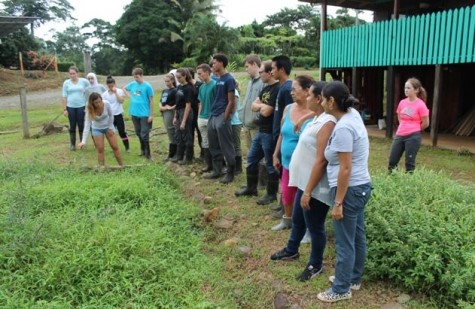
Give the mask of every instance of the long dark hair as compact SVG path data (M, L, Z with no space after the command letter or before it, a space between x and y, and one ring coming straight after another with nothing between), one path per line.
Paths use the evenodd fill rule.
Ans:
M176 73L179 73L185 77L186 81L188 84L192 84L192 78L190 73L188 69L186 68L181 68L177 69Z
M339 81L334 81L329 83L324 87L322 91L323 95L326 99L333 97L337 106L338 110L343 112L347 112L349 108L359 103L357 99L351 95L350 95L348 87L343 83Z
M96 92L92 92L89 97L87 106L87 110L89 117L91 120L94 119L97 114L97 112L99 109L99 105L94 102L99 98L100 98L102 102L102 96L98 93Z

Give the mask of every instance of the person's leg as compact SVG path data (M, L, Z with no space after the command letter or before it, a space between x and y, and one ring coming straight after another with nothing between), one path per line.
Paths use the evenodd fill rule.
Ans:
M343 209L344 217L340 220L333 220L333 225L336 251L335 278L332 287L333 292L340 294L346 293L350 290L351 282L353 277L361 277L363 270L365 257L366 243L363 239L364 235L364 228L361 230L362 213L365 205L369 199L371 187L368 184L363 186L349 187L344 199ZM358 258L356 258L356 249L355 244L358 232ZM332 188L332 196L334 197L336 192L336 188ZM356 275L355 274L355 264L357 266ZM361 229L357 232L358 227Z
M234 180L235 168L235 153L233 141L232 129L230 119L226 120L224 118L224 113L217 117L216 118L216 123L217 135L219 142L219 147L222 153L226 160L227 167L227 171L225 177L219 181L222 183L225 184L232 182Z
M94 142L97 154L98 162L98 163L100 166L104 166L105 164L104 144L104 136L103 134L99 134L93 133L95 138L94 137Z
M210 172L212 169L212 160L211 155L209 151L208 130L208 119L206 119L198 118L198 127L201 133L202 138L201 147L202 147L205 164L201 171L204 172Z
M329 209L329 206L322 202L316 199L312 198L310 200L310 209L303 212L305 223L310 233L311 237L311 252L309 261L309 265L311 265L317 269L321 269L323 264L323 256L326 245L325 220ZM300 200L302 192L301 190L297 190L296 200Z
M190 110L190 112L186 120L185 125L185 130L183 131L185 143L185 154L184 159L180 162L179 163L183 164L187 164L192 163L192 162L194 155L193 147L194 143L193 130L194 130L193 125L193 121L194 117L193 114L193 110Z
M141 136L141 122L140 117L132 116L132 120L134 128L135 133L139 139L141 150L139 156L143 156L145 153L144 147L144 143Z
M76 109L74 108L67 107L69 124L70 145L70 150L75 150L76 148L76 132L77 120Z
M290 228L292 223L291 218L292 217L293 205L297 188L289 186L289 171L283 167L282 170L281 189L282 195L282 201L284 208L284 214L280 223L271 228L273 231L277 231Z
M115 133L111 130L109 130L106 135L106 137L113 151L115 157L117 161L120 166L123 166L123 162L119 147L118 146L118 145Z
M295 196L294 204L292 216L292 224L291 233L287 244L286 251L290 253L297 253L299 249L300 243L302 239L305 234L306 228L306 223L304 217L304 211L301 206L300 201L303 192L299 188Z
M150 142L149 139L151 127L152 124L148 122L148 117L140 117L140 127L141 125L140 131L140 135L144 144L144 155L146 159L151 160Z
M279 174L275 169L273 165L273 159L274 145L273 141L272 134L260 132L258 136L261 136L261 142L262 148L264 155L264 163L267 169L268 177L266 188L266 195L257 201L256 203L260 205L266 205L271 203L277 200L277 195L279 183Z
M260 160L265 156L260 143L261 141L259 134L253 140L250 148L247 154L247 160L246 177L247 183L245 188L241 190L236 191L235 194L237 196L244 196L257 195L258 169L258 165Z
M219 178L223 164L222 161L222 154L219 142L216 116L211 116L208 122L207 129L208 127L208 136L209 148L210 154L212 158L213 169L212 173L206 174L202 177L209 179L214 179Z
M125 124L122 113L117 115L114 115L114 125L117 129L118 133L121 138L124 145L126 151L129 151L130 145L129 147L129 142L125 127Z
M406 137L405 144L405 164L406 172L412 173L415 169L416 163L416 157L421 144L422 138L421 133L417 132Z
M234 146L235 154L236 167L235 170L236 173L242 173L242 159L241 138L241 133L242 125L232 125L233 137Z
M82 140L84 128L85 116L85 107L82 107L77 109L77 123L79 131L79 136L80 140Z
M395 136L393 142L391 146L389 157L388 168L389 172L392 172L397 166L404 151L404 137L400 136Z

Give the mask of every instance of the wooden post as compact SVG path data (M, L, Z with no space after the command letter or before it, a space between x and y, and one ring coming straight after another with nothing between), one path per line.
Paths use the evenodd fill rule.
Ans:
M320 79L321 81L325 81L326 70L322 68L322 64L323 38L323 32L327 30L327 0L323 0L321 3L321 18L320 39L320 53L319 57L320 61L319 68L320 66Z
M388 138L392 138L393 136L394 114L394 91L395 75L394 66L389 66L387 73L387 101L386 110L386 137Z
M434 93L432 108L431 124L430 135L432 146L436 147L438 141L439 113L440 109L441 99L441 91L443 75L443 70L441 65L436 65L435 70Z
M27 113L27 103L26 88L21 86L20 91L20 99L21 109L22 119L23 137L26 138L30 138Z
M84 66L85 74L92 72L91 57L91 53L87 51L84 51L83 55L84 61Z
M24 74L24 68L22 58L22 54L23 53L19 52L19 60L21 73L22 77L26 76Z

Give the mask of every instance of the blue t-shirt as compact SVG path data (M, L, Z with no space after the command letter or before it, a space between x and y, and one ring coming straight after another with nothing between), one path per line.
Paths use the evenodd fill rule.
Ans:
M286 115L284 117L280 134L282 135L281 150L281 163L284 168L288 170L289 168L292 155L296 147L300 136L300 132L295 133L294 129L295 125L291 120L290 117L292 106L288 107ZM310 118L302 124L301 131L303 131L307 125L311 120Z
M129 112L131 116L142 117L150 117L150 97L154 97L154 92L150 84L145 81L139 84L136 80L128 84L125 89L130 93L130 101Z
M339 160L338 153L352 153L352 161L351 172L349 182L349 187L365 184L371 181L368 168L369 146L369 141L367 131L359 113L354 109L350 107L350 111L342 116L337 122L328 142L324 155L328 162L327 169L329 184L331 188L337 186L337 182L339 170Z
M240 95L237 89L235 89L236 105L236 111L232 114L231 121L231 125L242 125L242 121L240 120L238 111L240 107Z
M273 128L273 137L276 142L280 134L281 122L284 110L287 105L293 103L293 99L291 95L292 81L288 80L283 84L281 85L277 96L277 100L274 111Z
M79 78L77 83L75 84L69 79L64 81L62 90L62 94L63 98L66 98L67 107L76 108L84 107L86 104L85 90L90 86L89 82L83 78Z
M218 79L216 86L216 95L211 110L211 116L218 116L224 113L228 105L228 93L234 93L235 89L235 81L232 75L227 73L222 76Z

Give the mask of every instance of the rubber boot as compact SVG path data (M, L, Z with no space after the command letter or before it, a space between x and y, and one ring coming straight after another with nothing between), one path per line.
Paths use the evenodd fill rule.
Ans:
M152 159L151 157L150 144L147 140L146 143L144 140L144 155L147 160L151 160Z
M177 149L177 145L175 144L171 144L170 142L169 147L169 149L167 158L163 161L169 161L171 159L176 156Z
M290 229L292 224L292 220L291 217L287 217L284 215L280 223L271 228L272 231L278 231L286 229Z
M223 160L221 159L217 159L219 160L214 160L212 161L212 165L213 169L211 173L207 173L203 175L203 178L208 179L216 179L220 177L223 166Z
M77 150L76 149L76 137L75 133L70 133L70 147L69 147L71 151Z
M242 172L242 156L236 156L235 159L235 172L236 176L237 174L241 174Z
M183 146L177 145L177 152L175 157L169 160L172 162L176 163L183 160L184 155L185 151L185 147Z
M277 196L279 181L278 175L275 173L269 175L267 185L267 194L256 202L259 205L266 205L271 203L277 200Z
M204 155L205 166L200 171L204 173L212 171L213 167L212 162L212 158L210 152L208 148L203 148L203 157Z
M194 151L193 146L186 146L185 151L185 155L183 156L183 160L179 161L178 160L178 164L183 165L187 165L192 163L193 155L194 155Z
M258 187L263 189L267 187L268 177L268 173L267 168L264 162L264 160L261 160L259 163L259 182L258 185L260 186Z
M254 170L252 170L248 167L246 170L247 186L243 189L239 190L235 192L235 196L239 197L240 196L257 196L258 192L257 191L258 177L258 173Z
M145 145L143 140L141 140L143 139L139 137L140 144L141 148L140 148L141 150L139 156L144 156L145 154Z
M125 149L125 150L128 154L130 151L130 147L128 138L123 140L122 139Z
M227 165L227 169L226 174L220 181L220 183L225 184L227 184L233 182L235 174L235 166L228 163Z

